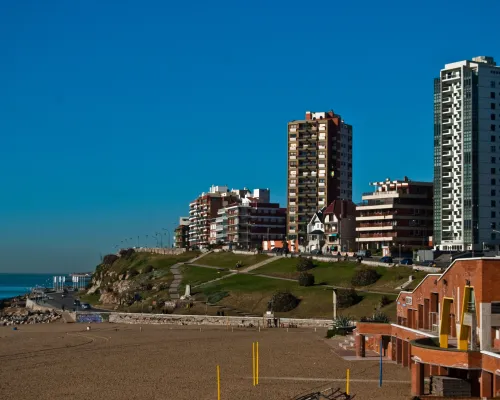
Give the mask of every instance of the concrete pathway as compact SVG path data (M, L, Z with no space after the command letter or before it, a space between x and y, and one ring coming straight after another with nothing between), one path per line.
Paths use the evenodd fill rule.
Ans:
M180 297L178 290L182 280L182 275L180 272L179 267L183 264L179 263L178 263L173 265L170 269L172 273L174 278L168 290L169 292L170 298L173 300L179 299Z
M185 264L190 264L200 259L213 251L208 251L190 260L186 263L178 263L173 265L170 270L172 273L174 278L168 289L169 294L171 300L175 300L180 299L180 295L178 291L180 285L182 281L182 275L180 271L180 267Z
M269 258L265 260L250 266L239 270L240 273L247 273L260 267L275 261L279 259L279 257L272 256L274 257L269 257Z

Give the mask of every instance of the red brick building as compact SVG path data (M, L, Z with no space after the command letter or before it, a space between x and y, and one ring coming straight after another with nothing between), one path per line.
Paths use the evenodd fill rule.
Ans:
M412 395L424 395L424 378L432 376L444 376L462 379L469 383L472 397L495 397L500 395L500 258L473 258L455 260L442 274L430 274L412 291L402 291L397 299L397 322L392 324L372 323L368 322L358 323L355 333L357 355L364 357L366 347L379 352L381 341L383 355L410 369L412 373Z

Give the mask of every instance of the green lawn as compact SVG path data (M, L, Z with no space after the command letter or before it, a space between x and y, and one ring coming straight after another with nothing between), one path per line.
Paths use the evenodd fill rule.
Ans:
M231 272L227 271L220 271L215 269L199 267L190 265L183 265L180 269L183 278L181 284L183 287L187 284L194 286L219 278L226 275Z
M235 254L231 252L219 252L215 253L211 253L201 258L197 263L198 264L221 267L234 269L238 261L241 261L243 265L243 268L253 265L269 258L270 257L264 254L250 255Z
M322 283L335 286L344 287L351 287L351 281L355 271L361 266L356 262L322 262L314 261L316 267L308 272L312 273L315 276L316 284ZM375 283L362 289L369 290L391 292L396 292L395 288L407 281L409 276L413 275L416 281L420 281L426 274L418 271L414 271L407 267L373 267L379 273L380 279ZM300 273L296 270L297 258L281 258L252 271L253 274L259 274L296 279Z
M333 313L332 298L332 289L320 286L312 287L301 287L297 283L243 274L233 276L200 288L201 292L207 296L212 296L218 293L224 293L229 294L220 300L218 304L232 307L243 311L255 313L259 315L264 313L267 309L267 304L274 292L278 290L288 290L301 300L299 306L290 312L277 314L284 317L313 318L331 318ZM358 304L344 310L339 310L340 313L358 318L372 315L382 296L374 293L360 293L362 299ZM383 309L384 313L386 309L392 315L391 304ZM390 298L394 300L396 296Z

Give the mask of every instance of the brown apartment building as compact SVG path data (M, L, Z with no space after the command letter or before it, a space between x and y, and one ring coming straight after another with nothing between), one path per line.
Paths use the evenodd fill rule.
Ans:
M212 186L208 193L202 193L197 199L190 203L189 218L189 247L206 247L210 242L210 224L217 216L218 210L238 200L240 195L234 191L230 192L226 186Z
M174 232L175 236L175 247L178 248L188 248L189 246L189 217L180 217L179 221L179 225L176 227Z
M374 192L369 192L362 195L363 202L357 205L356 229L357 235L356 241L359 249L378 249L383 247L402 246L415 247L428 245L433 231L433 184L429 182L412 182L406 176L404 180L389 180L370 183L374 188Z
M307 111L304 120L295 120L288 123L288 183L287 208L288 214L287 229L288 238L293 240L307 235L307 225L315 213L337 199L352 200L352 126L345 123L340 116L331 111L325 112L311 112Z

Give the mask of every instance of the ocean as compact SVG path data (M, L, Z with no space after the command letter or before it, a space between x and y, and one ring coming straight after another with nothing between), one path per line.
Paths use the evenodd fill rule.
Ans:
M52 287L54 274L26 274L4 273L0 273L0 299L13 297L19 295L25 294L33 287L37 285L47 287Z

